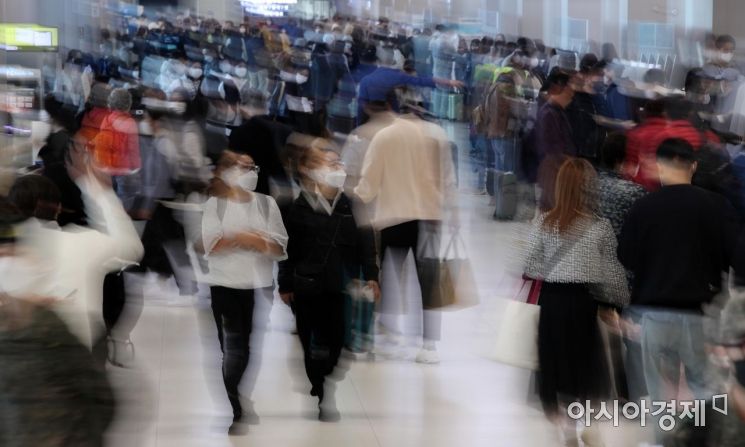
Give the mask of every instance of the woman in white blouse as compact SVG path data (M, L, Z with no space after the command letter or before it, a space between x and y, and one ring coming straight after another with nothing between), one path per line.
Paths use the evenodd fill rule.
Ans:
M277 204L271 197L254 192L258 179L259 168L249 155L225 151L218 163L209 190L210 197L204 205L201 246L208 265L207 281L211 288L212 308L223 354L222 370L225 387L233 410L234 420L230 433L241 432L243 411L239 397L238 386L248 365L249 355L249 338L252 326L255 290L273 286L274 262L285 259L288 238Z

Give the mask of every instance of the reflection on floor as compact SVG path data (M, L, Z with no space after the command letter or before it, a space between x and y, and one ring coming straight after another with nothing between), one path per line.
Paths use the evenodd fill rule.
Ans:
M415 347L409 346L404 359L361 359L351 363L345 378L338 384L337 403L343 419L336 424L316 421L315 398L308 395L309 386L301 368L301 349L293 332L293 318L288 308L278 300L274 301L261 355L254 353L251 362L262 359L253 399L261 422L242 437L227 437L230 409L222 385L216 332L207 300L172 297L165 290L148 294L145 311L132 337L137 350L134 369L110 369L120 402L118 423L109 432L110 445L154 447L259 446L377 447L454 446L558 446L558 436L532 397L530 372L494 363L487 357L499 320L497 298L514 296L520 285L520 247L527 224L493 222L487 196L460 195L461 223L481 300L480 306L444 314L439 366L414 363ZM615 428L605 428L607 446L636 446L645 434L635 427ZM469 178L468 144L462 127L449 126L449 133L459 143L461 184Z

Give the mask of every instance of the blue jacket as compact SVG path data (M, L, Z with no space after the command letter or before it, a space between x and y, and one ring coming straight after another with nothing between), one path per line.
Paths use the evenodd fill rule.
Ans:
M632 120L631 108L629 98L619 92L617 84L611 84L608 88L605 94L607 106L606 111L609 118L620 120Z

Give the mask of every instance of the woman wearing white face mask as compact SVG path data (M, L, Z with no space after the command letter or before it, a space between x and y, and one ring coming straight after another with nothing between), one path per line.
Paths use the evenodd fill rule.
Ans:
M187 77L191 84L191 88L188 90L193 94L192 98L196 96L196 95L200 90L203 78L204 72L200 63L195 61L187 70Z
M234 74L233 81L240 94L241 103L245 103L251 90L251 86L248 77L249 74L247 66L241 61L234 69Z
M334 152L320 147L318 140L302 150L298 162L298 173L303 191L287 211L286 220L290 241L287 260L280 263L279 276L279 289L282 300L293 308L297 321L297 330L304 351L305 369L311 385L310 394L319 399L319 419L323 421L336 421L340 417L334 401L335 381L340 379L337 365L345 339L345 303L344 292L351 283L363 279L365 293L371 298L378 299L379 295L377 261L372 230L359 227L353 215L351 202L342 190L346 175L338 155Z
M248 365L249 355L249 338L252 328L254 308L254 295L257 289L272 287L274 262L285 259L288 237L277 204L271 197L254 192L258 180L259 168L250 156L225 150L219 162L209 189L210 197L205 204L202 222L201 250L206 258L209 269L207 280L211 290L213 312L223 353L222 368L224 383L233 411L233 423L229 433L239 434L243 431L245 419L238 390L238 386Z

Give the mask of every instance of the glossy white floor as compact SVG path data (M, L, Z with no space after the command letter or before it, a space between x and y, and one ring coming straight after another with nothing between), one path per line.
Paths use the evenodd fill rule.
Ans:
M289 309L277 300L271 310L269 327L265 336L261 367L253 397L261 422L242 437L227 437L230 412L220 377L219 348L207 300L172 299L181 305L167 304L165 291L149 294L144 313L132 337L137 349L136 366L131 369L112 368L110 372L120 401L120 415L108 438L110 445L156 447L253 446L383 447L436 446L559 446L557 433L534 402L530 402L530 373L490 361L486 356L499 320L496 298L513 296L519 284L519 235L524 232L524 225L492 222L486 196L461 195L462 226L481 298L480 306L444 315L439 365L423 365L413 362L414 347L406 360L355 361L337 389L337 404L343 418L337 424L316 421L315 398L308 395L309 386L300 368L301 350L295 335L291 334L293 322ZM612 429L605 430L607 446L636 446L643 437L636 428ZM450 129L461 142L463 129ZM461 163L462 179L469 170Z

